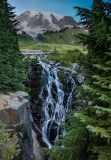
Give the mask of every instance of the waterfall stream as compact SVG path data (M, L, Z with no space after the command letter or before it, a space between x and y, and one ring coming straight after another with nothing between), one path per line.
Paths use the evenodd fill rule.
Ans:
M42 68L41 73L41 77L39 80L41 83L40 90L38 95L38 99L36 103L38 106L37 102L40 101L41 101L41 107L42 107L41 111L41 115L42 119L40 123L42 135L43 140L50 149L55 143L54 141L58 139L60 134L61 133L62 133L64 129L61 125L61 122L65 122L65 115L72 111L72 98L74 90L75 82L72 77L71 74L65 71L65 73L67 76L66 80L65 81L65 85L61 83L59 78L58 75L58 69L57 67L53 67L49 64L47 64L41 60L39 58L39 63Z

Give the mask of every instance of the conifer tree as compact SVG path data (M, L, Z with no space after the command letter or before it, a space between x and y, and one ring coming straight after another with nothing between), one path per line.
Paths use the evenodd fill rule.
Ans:
M23 61L23 56L19 49L17 37L16 31L15 27L17 23L14 18L15 16L14 12L11 10L14 9L11 5L8 4L7 0L0 0L0 92L5 92L13 90L23 90L24 88L23 82L26 78L25 70L25 66L22 61Z
M86 104L84 104L83 109L77 113L75 113L75 117L79 120L84 124L86 124L86 127L89 132L90 142L90 148L93 152L91 156L93 155L94 159L103 160L103 159L108 160L111 158L110 146L111 144L111 126L110 122L111 118L111 89L110 85L111 75L111 37L110 39L111 33L111 20L110 16L111 12L111 4L107 2L103 2L102 0L94 0L90 13L90 18L88 19L89 31L89 35L87 36L85 42L82 34L78 36L82 42L83 40L83 44L87 45L88 50L87 59L84 65L84 66L86 70L86 76L88 77L86 80L86 85L83 85L83 92L85 93L86 97ZM78 9L78 10L79 15L83 8L75 8ZM92 105L89 106L87 102L92 101ZM86 14L84 11L84 15ZM86 18L86 22L87 24L87 20ZM90 40L88 43L88 39Z
M89 139L88 137L88 133L86 129L84 124L78 121L75 117L69 117L71 116L67 117L67 121L68 121L65 125L66 131L65 131L66 133L60 136L59 139L58 141L57 139L57 145L49 149L45 148L44 150L46 154L50 157L50 160L57 160L55 159L62 160L87 160L89 155L88 151L87 151Z

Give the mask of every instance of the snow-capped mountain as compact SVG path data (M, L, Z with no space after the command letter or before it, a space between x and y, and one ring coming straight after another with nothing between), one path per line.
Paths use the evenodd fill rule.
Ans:
M33 37L37 37L38 33L42 33L43 34L49 32L58 32L66 28L74 28L77 24L77 23L73 18L73 17L68 16L64 16L64 17L60 15L50 12L47 12L33 10L27 11L21 14L17 17L17 21L19 22L18 27L19 28L22 30L18 32L20 33L22 31L27 32L25 33Z

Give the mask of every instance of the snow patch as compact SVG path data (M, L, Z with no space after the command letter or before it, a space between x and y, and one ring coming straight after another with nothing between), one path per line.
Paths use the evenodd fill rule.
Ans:
M51 14L53 14L58 21L63 18L63 16L56 14L52 12L40 11L34 10L30 10L30 13L29 18L32 18L36 15L38 15L39 18L39 14L42 14L43 16L43 20L47 19L52 25L52 19Z
M31 30L31 28L27 26L27 22L25 21L21 23L22 28L23 26L23 31L24 31L29 35L33 37L37 37L38 33L42 33L43 35L44 31L41 30L40 26L36 27L38 28L33 28L33 30Z
M63 16L50 12L42 12L45 19L47 19L51 21L52 21L51 13L52 14L53 14L58 21L63 18Z
M61 30L60 27L56 26L58 25L53 24L51 26L50 24L50 29L49 30L57 31Z

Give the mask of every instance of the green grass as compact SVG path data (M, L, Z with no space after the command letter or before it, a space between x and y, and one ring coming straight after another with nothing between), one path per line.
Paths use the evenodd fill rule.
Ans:
M58 33L48 34L43 36L43 43L58 44L65 44L69 45L71 43L69 42L73 40L76 42L74 43L76 46L77 42L77 41L75 37L78 33L83 33L87 34L87 32L79 29L70 29L66 30L62 32Z
M36 43L34 41L30 36L26 35L18 35L18 42L20 49L26 49L30 46L34 45Z
M49 60L56 61L54 62L59 62L62 66L69 67L71 66L71 63L75 63L76 61L76 63L80 61L80 60L84 60L84 58L87 53L88 52L81 47L82 46L79 46L75 47L72 51L71 49L63 52L62 50L62 52L58 52L57 50L54 52L48 55L47 58Z
M62 32L58 33L54 33L45 35L43 35L43 41L39 42L41 43L36 43L30 36L26 35L18 35L18 39L19 45L21 49L27 49L31 50L36 49L42 49L43 51L47 51L52 49L54 48L58 48L58 50L67 48L68 47L67 51L70 47L73 48L73 46L82 46L79 44L77 44L78 41L75 36L79 33L83 33L86 34L88 33L84 31L79 29L69 29L67 30L66 30ZM74 39L74 45L70 45L70 41L73 41Z
M45 52L49 52L50 50L54 50L54 52L46 57L48 58L46 59L51 60L62 63L61 64L61 65L66 66L70 66L70 64L78 61L78 59L81 59L82 54L79 54L82 52L84 55L88 53L87 52L80 44L78 46L77 41L77 39L75 39L75 35L77 35L79 33L83 33L87 34L88 33L84 31L79 29L70 29L63 32L50 34L46 35L43 35L43 41L39 43L35 42L30 36L26 35L19 35L18 38L19 46L21 50L41 50ZM73 40L75 41L74 45L70 45L69 43L72 39Z

